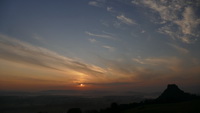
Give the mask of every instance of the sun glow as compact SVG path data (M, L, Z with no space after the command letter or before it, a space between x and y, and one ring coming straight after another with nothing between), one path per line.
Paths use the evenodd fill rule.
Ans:
M78 85L81 87L85 87L85 85L81 83L81 84Z

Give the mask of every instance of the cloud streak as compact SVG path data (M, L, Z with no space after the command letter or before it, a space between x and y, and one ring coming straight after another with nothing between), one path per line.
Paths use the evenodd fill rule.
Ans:
M199 2L197 1L191 3L186 0L174 0L170 1L158 0L135 0L131 2L136 5L141 5L149 8L156 12L160 15L161 22L159 23L164 25L163 27L159 29L159 32L166 34L174 38L180 39L181 41L188 44L194 42L195 40L199 35L199 31L196 31L197 27L200 23L200 18L197 18L194 8L199 5L196 5L194 4Z
M113 9L113 7L108 7L105 9L109 12L115 12Z
M123 23L124 23L128 25L132 25L136 24L134 20L130 18L129 18L122 14L123 15L117 15L119 16L115 17Z
M94 77L100 77L101 79L101 75L106 71L104 69L97 66L92 65L88 64L75 60L68 58L57 53L41 47L34 46L28 43L17 40L4 35L0 35L0 50L1 52L0 59L9 61L14 62L20 63L21 64L25 64L29 66L43 67L48 69L55 70L63 72L68 72L69 76L72 74L83 76L85 76L85 78L90 77L87 79Z
M97 1L90 1L88 4L92 6L101 7L101 3L100 5Z
M195 14L192 7L186 7L182 15L183 17L183 19L181 20L176 20L175 23L179 26L181 31L185 36L189 35L196 36L195 31L195 30L200 23L200 18L196 18L195 15ZM184 41L187 43L189 43L189 40L185 41L185 40L182 41Z
M97 7L104 7L105 6L104 3L106 1L102 0L92 0L94 1L89 1L88 4L89 5Z
M96 43L98 41L95 39L92 38L88 39L91 43Z
M186 54L190 53L188 52L190 51L186 49L174 44L169 44L169 45L181 53Z
M184 59L176 57L150 57L145 59L139 58L132 58L133 62L126 63L124 62L109 60L107 60L101 61L109 67L107 69L109 73L109 76L115 76L115 81L118 81L137 84L137 85L145 83L146 84L164 84L159 82L161 81L165 81L167 83L166 84L171 81L175 82L173 83L187 81L185 78L191 79L198 78L198 73L200 73L197 69L200 69L200 67L194 63L192 63L194 59ZM179 78L179 79L174 81L175 78ZM182 79L184 78L185 80Z
M110 46L105 45L101 47L104 47L102 48L108 49L108 50L113 52L114 50L115 52L115 48Z
M192 59L182 59L175 57L156 57L141 59L143 58L133 58L131 62L123 62L115 60L111 60L99 58L100 64L104 66L103 68L101 67L89 64L66 57L47 49L29 44L4 35L0 35L0 61L7 61L12 63L9 65L13 65L12 61L13 62L32 68L36 67L41 68L45 71L50 70L55 72L53 73L62 73L66 78L66 82L69 84L88 83L92 83L93 85L98 84L98 86L104 87L107 85L111 84L116 86L130 84L140 85L145 83L146 84L152 84L150 83L157 84L155 83L163 80L163 78L167 82L176 78L177 77L182 78L195 79L200 73L200 69L199 65L194 63L200 62ZM113 50L113 48L105 45L104 48ZM182 48L175 46L175 48L179 48L181 51L186 51ZM59 77L55 79L59 82ZM35 73L29 75L33 76ZM54 76L54 78L58 76ZM45 77L42 79L43 81ZM49 84L49 82L45 82Z
M110 35L106 34L96 34L89 32L86 31L85 33L90 36L92 36L100 38L110 39L115 40L115 38L109 34Z

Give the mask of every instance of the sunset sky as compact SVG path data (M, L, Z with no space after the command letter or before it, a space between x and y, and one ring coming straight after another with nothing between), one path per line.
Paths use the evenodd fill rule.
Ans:
M200 88L200 8L200 4L199 0L0 0L0 90L36 91L53 89L66 90L115 90L126 91L124 90L140 91L152 89L158 89L170 83L175 83L185 88L189 91L198 92Z

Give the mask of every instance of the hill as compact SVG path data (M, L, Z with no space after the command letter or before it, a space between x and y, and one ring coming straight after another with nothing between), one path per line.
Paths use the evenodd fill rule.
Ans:
M143 105L129 109L123 111L120 113L200 113L200 109L199 106L200 100L193 100L189 101L174 103L167 103L159 104L153 103L155 104L149 104Z
M197 98L197 96L192 94L186 93L182 90L175 84L169 84L162 94L155 100L160 103L175 102L179 102L183 101L192 100Z
M169 84L165 90L163 92L158 98L149 100L145 100L139 103L134 103L117 105L116 103L111 104L111 107L105 109L100 112L101 113L170 113L193 113L200 113L200 109L199 105L200 101L200 97L192 94L186 93L177 86L178 85L173 84Z

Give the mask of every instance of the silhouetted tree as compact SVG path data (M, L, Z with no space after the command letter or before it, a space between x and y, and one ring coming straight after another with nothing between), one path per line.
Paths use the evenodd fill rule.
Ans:
M118 104L116 102L112 102L114 103L111 103L111 109L117 109L118 108Z
M96 110L87 110L83 113L100 113Z
M67 113L82 113L81 109L79 108L73 108L69 109Z

